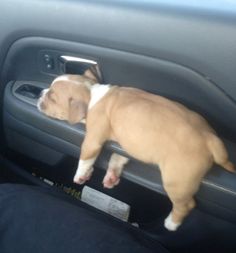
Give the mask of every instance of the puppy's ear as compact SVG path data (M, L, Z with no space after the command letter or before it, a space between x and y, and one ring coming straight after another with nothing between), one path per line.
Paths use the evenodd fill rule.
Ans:
M78 123L86 117L87 111L87 106L83 101L79 101L72 98L70 98L69 103L69 113L68 120L70 124L74 124Z
M100 72L97 66L92 66L84 72L84 76L94 81L94 83L101 83L102 81L101 73Z

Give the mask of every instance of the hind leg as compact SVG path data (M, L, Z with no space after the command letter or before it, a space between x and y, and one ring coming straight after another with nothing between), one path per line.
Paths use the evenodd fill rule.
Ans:
M171 212L165 221L165 226L168 230L175 231L182 223L184 219L195 206L195 202L193 197L198 190L201 182L206 173L212 165L212 159L210 155L206 152L191 152L190 154L186 153L182 156L180 154L173 159L173 156L165 162L161 168L162 179L164 188L173 205Z
M169 215L165 220L164 225L169 231L174 231L178 229L178 228L182 223L184 219L188 214L195 206L195 202L193 198L187 199L185 200L184 198L183 200L179 199L172 198L171 200L173 204L173 206L172 210Z
M175 231L182 223L184 219L195 206L195 202L193 196L197 191L199 187L202 178L205 172L201 171L201 174L198 169L194 168L188 167L188 170L184 170L183 167L176 168L176 165L174 170L173 167L169 170L165 168L165 172L161 174L164 188L166 192L172 203L172 211L166 219L164 224L167 229L171 231Z

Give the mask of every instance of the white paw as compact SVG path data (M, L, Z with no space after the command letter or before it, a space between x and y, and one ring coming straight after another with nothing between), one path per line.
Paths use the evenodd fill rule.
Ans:
M93 171L93 167L92 167L85 172L81 173L81 170L78 170L75 175L73 179L74 183L81 184L83 184L90 179Z
M90 176L76 176L75 174L73 181L75 182L73 183L79 184L83 184L91 178L91 174Z
M165 219L164 225L167 230L172 231L176 231L181 224L180 223L176 223L172 221L172 215L170 212L169 216Z

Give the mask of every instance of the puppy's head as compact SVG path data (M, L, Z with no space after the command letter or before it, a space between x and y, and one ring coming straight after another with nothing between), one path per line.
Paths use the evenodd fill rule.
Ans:
M72 124L77 123L84 119L85 119L90 98L90 86L97 82L96 78L92 79L85 74L81 76L79 75L63 75L56 78L48 89L43 90L41 97L39 98L37 106L39 110L48 116L57 119L61 120L65 120Z

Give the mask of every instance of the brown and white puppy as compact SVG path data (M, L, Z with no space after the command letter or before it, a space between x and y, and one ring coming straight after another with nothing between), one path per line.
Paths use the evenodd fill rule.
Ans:
M144 162L158 165L161 171L163 185L173 205L172 211L165 221L165 227L170 230L176 230L186 216L195 205L193 197L197 191L203 177L215 162L227 170L233 172L235 167L228 159L228 155L223 143L203 117L180 104L160 96L148 93L139 89L98 84L84 76L76 76L66 75L55 79L50 88L45 91L38 104L39 110L49 116L60 119L67 120L73 124L86 118L86 135L82 145L80 159L77 171L74 178L74 182L81 184L90 178L93 169L93 165L104 143L108 140L116 141L132 156ZM119 176L124 165L128 160L119 155L111 159L108 171L104 179L104 186L111 187L119 183ZM113 161L115 165L119 164L119 168L114 170Z

